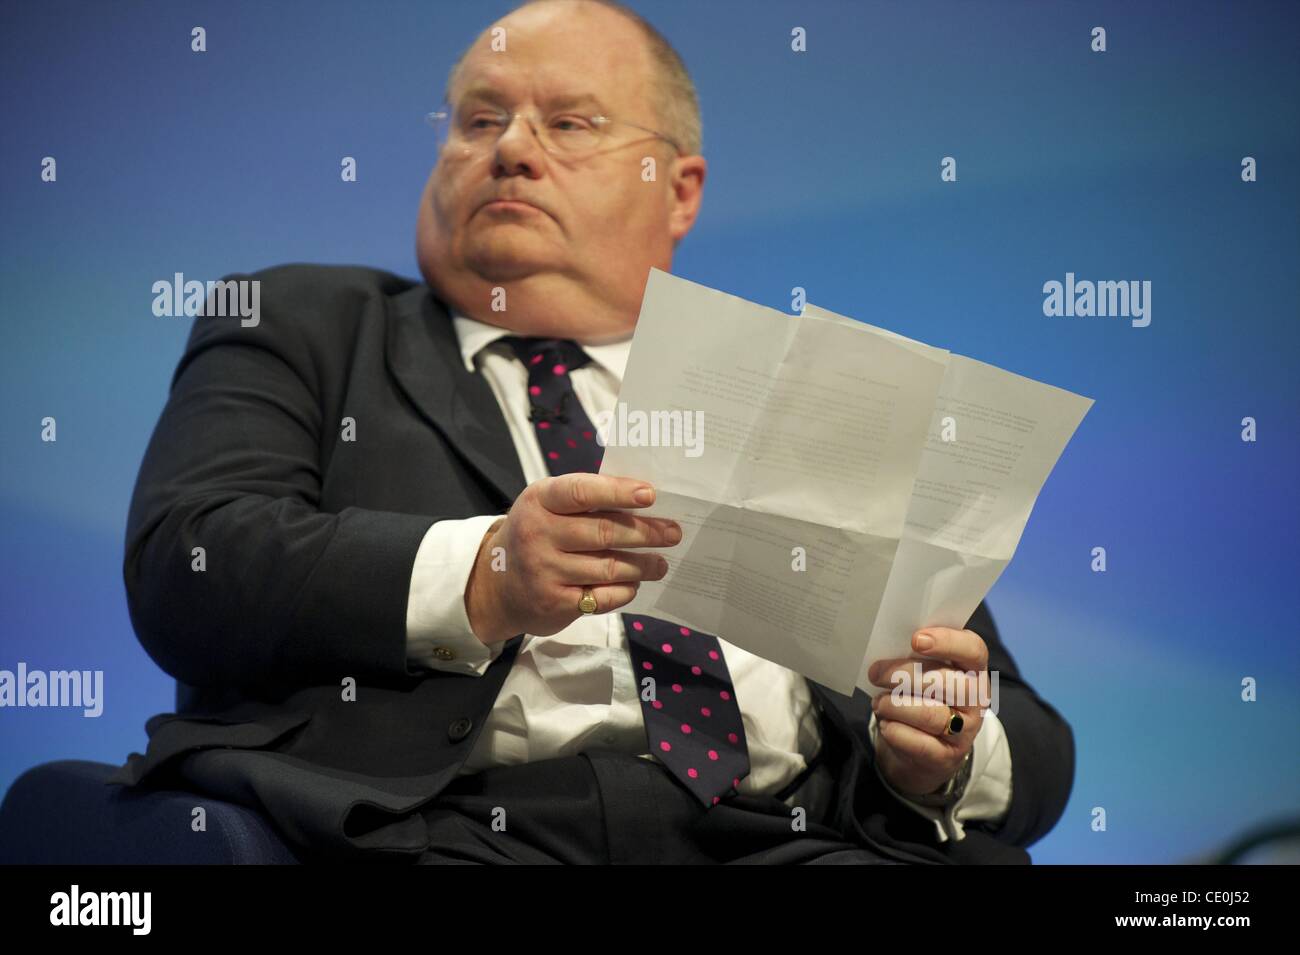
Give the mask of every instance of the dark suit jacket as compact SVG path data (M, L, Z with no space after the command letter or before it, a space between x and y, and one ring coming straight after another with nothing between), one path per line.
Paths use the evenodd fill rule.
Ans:
M505 422L486 380L465 370L447 309L425 285L368 268L292 265L227 278L261 280L261 324L244 329L237 318L197 317L139 475L129 515L124 573L132 622L147 653L178 682L177 712L151 718L146 754L132 754L114 779L123 784L180 786L263 809L295 845L330 857L362 850L395 857L419 855L428 839L418 811L456 776L481 731L523 636L514 637L482 677L409 668L406 659L406 608L413 556L434 521L505 512L526 484ZM849 698L812 683L817 704L853 744L836 818L872 845L911 861L1029 861L1023 849L1051 829L1063 811L1073 778L1073 738L1067 723L1022 680L983 604L968 625L986 639L1000 677L1000 711L1013 759L1013 798L1002 826L970 825L963 841L936 844L932 824L897 803L877 780L867 735L868 699L860 692ZM342 419L355 421L355 441L340 440ZM344 702L342 686L350 677L357 685L355 701ZM196 571L195 548L203 548L204 570Z

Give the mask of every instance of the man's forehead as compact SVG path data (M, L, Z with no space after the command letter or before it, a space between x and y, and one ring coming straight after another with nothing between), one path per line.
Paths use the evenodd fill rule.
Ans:
M519 62L512 63L499 59L481 68L467 61L457 78L454 94L457 100L480 98L494 101L531 99L540 104L555 105L601 105L616 97L620 85L609 76L587 69L570 69L562 65L549 63L531 65Z
M594 35L579 29L559 30L556 21L511 27L512 14L485 30L466 54L454 78L454 88L448 92L459 99L471 90L492 91L515 99L530 96L538 100L571 99L585 96L607 101L642 95L649 67L641 37L637 36L629 43L626 31L636 29L622 17L593 23L588 17L580 17L575 25L600 26ZM506 27L505 49L493 48L493 29Z
M474 98L505 106L531 101L539 106L553 108L592 107L602 110L618 109L639 101L643 96L640 85L628 77L617 77L605 72L585 68L577 69L557 68L555 64L538 65L535 69L517 63L512 67L501 60L480 70L467 61L448 97L454 103L463 103Z
M512 103L526 97L545 107L559 108L592 107L598 109L607 109L607 100L601 93L582 84L568 82L551 86L547 84L531 84L521 87L517 84L504 84L494 83L489 80L472 80L467 84L461 85L454 99L458 103L483 101L494 105Z

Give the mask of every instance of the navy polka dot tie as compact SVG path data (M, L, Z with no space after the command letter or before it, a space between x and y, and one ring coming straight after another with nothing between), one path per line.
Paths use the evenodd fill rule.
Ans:
M750 769L744 727L725 659L716 637L646 615L623 613L629 649L637 677L649 748L707 808L734 792ZM528 370L529 415L551 475L599 470L604 450L596 439L595 428L574 394L569 372L591 361L577 344L569 340L508 336L504 337Z

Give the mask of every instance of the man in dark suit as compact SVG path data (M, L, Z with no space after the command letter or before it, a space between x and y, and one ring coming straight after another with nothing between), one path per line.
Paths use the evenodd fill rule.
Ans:
M181 786L262 809L304 857L390 858L431 862L1014 862L1061 817L1073 778L1073 739L1067 723L1023 681L983 604L963 629L927 628L912 643L941 672L999 672L1000 708L916 705L909 699L839 695L725 641L650 617L621 613L642 580L662 578L682 531L671 519L639 516L654 490L636 477L600 476L589 420L613 404L650 267L670 270L673 248L695 222L705 176L696 95L678 56L656 31L629 10L595 0L542 0L524 5L484 32L453 70L439 124L440 156L421 201L417 244L425 285L366 268L288 266L230 279L261 283L258 321L198 317L140 473L129 520L125 573L131 617L144 648L179 683L177 711L149 721L150 745L117 773L122 784ZM889 687L893 665L872 676ZM647 694L645 673L665 677Z

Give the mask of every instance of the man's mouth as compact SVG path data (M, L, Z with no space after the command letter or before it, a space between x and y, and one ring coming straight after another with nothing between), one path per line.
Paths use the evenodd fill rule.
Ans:
M488 211L514 211L541 212L542 210L536 206L521 200L509 199L496 199L485 203L482 209Z

